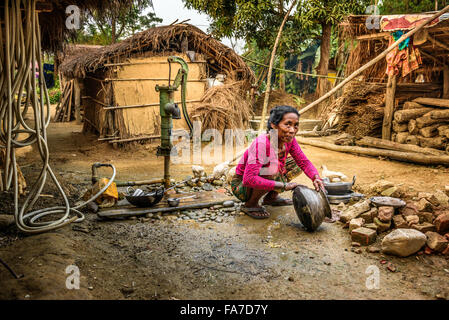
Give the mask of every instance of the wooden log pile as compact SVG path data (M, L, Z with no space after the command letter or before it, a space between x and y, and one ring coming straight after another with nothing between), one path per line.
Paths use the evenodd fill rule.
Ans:
M336 115L338 120L335 125L339 131L348 133L357 138L361 138L365 136L369 136L381 138L382 134L382 125L385 112L385 100L386 84L377 84L367 83L363 81L354 81L344 88L342 95L331 103L324 109L322 119L325 124L328 120ZM395 101L395 105L407 105L409 109L426 108L430 111L435 107L413 102L406 102L417 98L430 99L441 96L442 85L430 83L398 83L396 86ZM406 120L399 123L393 122L392 124L397 129L391 131L401 132L405 132ZM414 119L413 115L410 119Z
M425 98L418 98L410 102L405 102L402 109L395 112L392 127L392 141L401 144L405 144L418 146L422 148L428 148L440 150L449 151L449 99Z

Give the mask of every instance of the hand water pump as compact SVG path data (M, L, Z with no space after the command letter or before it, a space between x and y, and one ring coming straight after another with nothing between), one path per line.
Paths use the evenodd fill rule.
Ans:
M187 112L186 101L187 78L189 70L187 63L182 58L174 56L170 56L168 59L169 67L169 78L167 86L159 85L156 86L156 91L160 93L160 105L161 127L161 144L157 150L157 156L164 156L164 183L166 188L168 188L170 184L170 155L173 147L171 139L171 135L173 126L173 119L181 119L181 115L179 107L174 101L174 93L181 85L181 101L183 114L191 134L192 134L193 127ZM171 86L171 63L179 63L181 67L178 72Z

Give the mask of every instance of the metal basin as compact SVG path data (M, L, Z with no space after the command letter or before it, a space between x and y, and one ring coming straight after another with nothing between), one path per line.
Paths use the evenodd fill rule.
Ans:
M324 185L327 192L331 195L346 195L352 192L352 188L355 183L356 177L354 176L352 182L338 182L334 183L328 182L329 180L323 180Z
M165 188L161 188L153 192L148 193L138 196L132 196L130 195L126 196L127 201L133 205L139 207L145 208L154 206L159 203L162 199L164 195L165 191Z
M293 202L296 213L299 219L303 225L308 231L312 232L318 229L326 217L332 218L332 214L330 206L326 196L323 191L317 192L305 186L298 186L293 193Z

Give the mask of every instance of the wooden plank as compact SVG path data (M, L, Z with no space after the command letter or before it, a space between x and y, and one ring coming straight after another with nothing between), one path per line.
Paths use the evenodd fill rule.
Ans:
M382 132L382 139L387 140L391 140L391 130L394 111L395 104L395 100L396 86L397 78L394 74L394 76L389 76L386 92L386 98L383 123Z
M433 106L438 107L449 108L449 99L445 99L429 98L417 98L412 101L420 104Z
M74 100L75 116L76 122L77 124L81 124L81 114L80 110L81 106L81 96L80 83L79 85L80 80L79 79L75 79L74 82Z
M387 32L380 32L382 33L378 33L372 34L359 36L358 35L357 40L363 41L364 40L373 40L377 39L382 40L380 39L388 38L390 34Z
M68 111L66 117L66 122L70 122L71 120L72 103L72 99L74 88L74 80L71 80L70 91L70 96L68 102Z
M213 207L215 205L222 205L226 200L220 200L222 201L217 201L205 203L200 203L175 207L157 208L149 209L145 208L139 209L122 209L105 211L101 211L97 213L99 217L106 218L125 217L129 217L149 214L150 213L166 213L180 211L185 210L200 209ZM231 198L227 200L233 200Z
M444 69L443 70L444 78L443 89L443 93L442 98L445 99L449 99L449 66L445 65Z

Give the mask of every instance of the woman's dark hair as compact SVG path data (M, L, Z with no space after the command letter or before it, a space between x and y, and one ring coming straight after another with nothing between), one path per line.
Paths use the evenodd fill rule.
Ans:
M267 125L267 132L269 132L272 128L271 129L271 124L273 124L278 125L282 120L285 114L292 113L296 114L299 119L300 115L299 112L294 108L290 106L283 105L281 106L277 106L270 111L270 114Z

